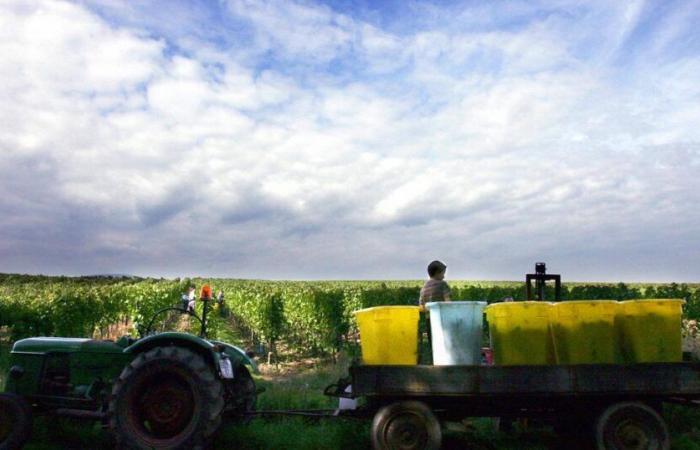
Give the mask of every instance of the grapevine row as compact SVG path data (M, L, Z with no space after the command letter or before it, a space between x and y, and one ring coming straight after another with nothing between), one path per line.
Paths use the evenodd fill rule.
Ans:
M293 349L316 355L334 353L356 334L356 324L352 313L359 309L383 305L415 305L421 285L419 281L344 281L288 282L225 279L186 279L182 280L119 278L78 278L8 275L0 274L0 328L13 340L28 336L49 335L100 337L105 329L116 323L128 323L136 331L156 311L164 307L178 305L182 293L191 283L198 287L205 283L225 292L225 304L216 306L209 328L214 337L240 336L241 331L274 349L275 343L282 341ZM570 283L562 286L563 299L610 299L623 300L641 298L682 298L686 300L685 317L695 319L700 318L700 286L683 284L602 284ZM453 299L496 301L509 297L523 301L525 293L522 282L452 282ZM548 298L553 298L553 292L547 291Z

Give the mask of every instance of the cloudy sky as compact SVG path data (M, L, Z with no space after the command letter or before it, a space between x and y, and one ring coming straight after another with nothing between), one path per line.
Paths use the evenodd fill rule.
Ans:
M700 1L504 1L490 2L243 0L197 2L102 0L80 2L0 0L0 272L67 274L123 273L169 277L191 275L292 279L423 278L428 261L439 258L449 265L448 279L520 279L541 259L566 280L631 281L700 281Z

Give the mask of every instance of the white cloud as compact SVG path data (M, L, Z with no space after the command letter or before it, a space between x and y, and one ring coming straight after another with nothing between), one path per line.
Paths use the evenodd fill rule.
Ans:
M252 22L258 39L258 45L270 50L282 49L292 55L308 54L321 61L326 61L333 58L340 51L350 44L354 38L353 33L353 24L350 18L331 12L330 8L319 6L308 6L300 3L275 0L261 2L244 0L240 1L228 1L229 9L235 14Z

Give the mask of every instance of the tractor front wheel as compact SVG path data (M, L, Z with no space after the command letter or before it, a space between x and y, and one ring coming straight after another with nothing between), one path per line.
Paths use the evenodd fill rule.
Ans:
M206 447L220 425L224 401L223 386L203 357L188 349L174 346L154 348L137 356L123 371L114 385L108 411L108 422L119 448L140 449L200 449Z
M14 450L22 448L31 435L32 427L32 415L31 408L23 398L17 395L9 393L0 393L0 450Z

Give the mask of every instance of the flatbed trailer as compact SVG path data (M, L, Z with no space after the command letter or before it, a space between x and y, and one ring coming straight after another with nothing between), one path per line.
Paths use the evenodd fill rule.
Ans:
M536 417L551 421L557 431L575 433L582 439L586 434L592 438L590 447L608 450L664 450L670 448L670 440L666 424L660 414L663 403L668 402L696 405L700 402L700 363L682 363L613 364L530 366L427 366L351 365L349 377L326 389L326 395L364 399L360 408L345 414L372 417L372 442L375 449L438 449L441 442L441 421L460 420L469 417ZM345 392L350 384L352 392Z

